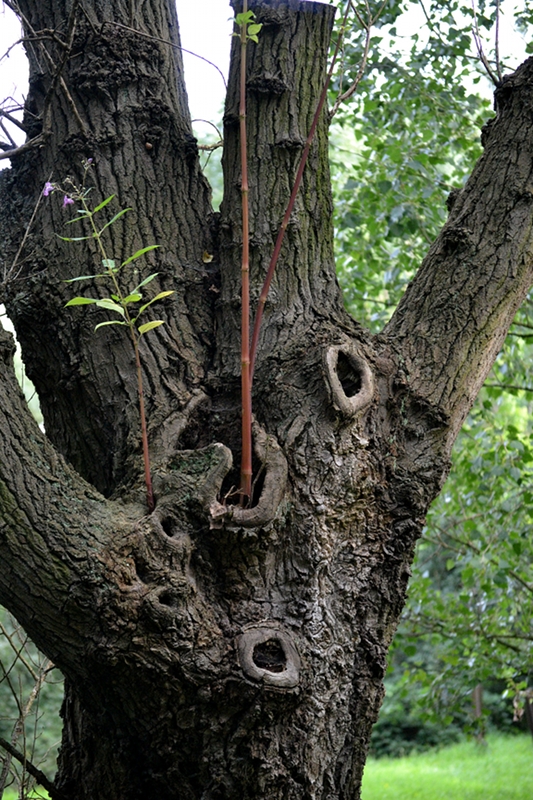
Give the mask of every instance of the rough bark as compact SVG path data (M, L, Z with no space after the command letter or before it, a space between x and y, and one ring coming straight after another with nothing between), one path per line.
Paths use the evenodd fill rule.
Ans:
M430 503L445 480L452 442L520 302L531 284L533 62L528 62L498 91L498 115L486 135L484 156L392 320L380 336L372 338L342 310L334 272L324 117L267 310L254 386L256 462L263 465L253 507L244 510L227 501L239 448L238 350L237 327L239 248L235 51L225 116L225 195L219 226L213 220L190 132L178 50L111 25L112 21L178 42L174 16L164 0L112 4L92 0L76 18L73 50L61 73L85 130L76 129L66 91L55 83L39 48L55 45L31 43L32 80L27 116L30 137L42 111L51 108L42 148L19 155L1 181L0 240L7 270L44 181L78 171L81 157L95 158L98 195L117 191L122 206L134 205L137 218L114 232L113 246L120 255L155 241L162 246L153 257L162 288L177 288L164 311L166 330L146 340L144 367L149 394L156 511L146 516L139 476L135 390L128 342L114 332L93 336L94 313L69 314L60 308L70 294L60 280L84 271L91 254L65 249L53 234L62 228L59 203L41 204L17 274L5 283L3 292L44 406L48 440L39 432L24 408L10 365L12 347L6 334L0 339L0 598L68 678L57 787L80 800L156 797L171 800L356 800L371 731L382 697L386 652L403 606L414 545ZM248 92L250 136L252 278L257 293L323 77L333 9L318 3L272 0L253 5L263 25L259 45L250 48ZM66 29L72 3L23 0L27 29ZM208 268L202 259L204 249L215 256Z

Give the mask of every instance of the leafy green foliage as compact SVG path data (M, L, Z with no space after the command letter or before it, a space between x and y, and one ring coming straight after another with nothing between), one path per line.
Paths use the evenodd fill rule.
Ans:
M240 13L236 15L235 20L236 25L241 29L241 32L245 30L246 39L258 43L258 34L262 27L262 23L254 23L255 15L252 11L245 11L247 12Z
M392 35L393 28L389 27L388 34L377 34L372 38L367 73L352 101L337 113L332 140L332 171L335 199L335 217L338 273L348 309L373 330L379 330L391 315L401 295L447 216L446 199L452 189L461 187L481 152L479 130L490 114L490 104L467 88L467 79L471 72L467 50L471 39L443 43L441 37L429 31L427 44L416 34L412 37L410 51ZM335 83L334 92L342 92L356 76L361 56L361 42L356 34L349 38L344 59L344 74ZM397 21L403 7L401 3L388 3L377 24L381 30Z
M391 653L388 692L373 747L394 750L394 742L437 740L439 725L472 725L471 692L476 685L497 686L500 694L507 687L506 720L512 717L511 697L519 698L532 676L527 675L532 662L533 552L531 489L533 383L531 379L533 324L530 301L521 310L492 373L456 444L453 469L443 493L431 511L415 564L407 610ZM371 41L367 71L356 95L335 117L331 142L338 273L349 311L375 332L382 329L447 216L446 200L452 189L461 188L481 153L480 128L492 114L489 101L477 93L486 77L472 40L473 25L493 76L506 69L495 53L496 4L487 2L476 3L477 13L465 0L430 0L424 3L386 1ZM355 29L346 42L342 71L333 87L331 102L357 77L365 35ZM507 1L500 4L507 17L514 13L523 33L533 24L533 6L529 1L514 10ZM405 34L405 11L419 22Z

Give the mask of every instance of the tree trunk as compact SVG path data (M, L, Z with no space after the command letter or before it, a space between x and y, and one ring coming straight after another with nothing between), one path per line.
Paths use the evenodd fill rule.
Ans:
M531 135L533 62L529 61L497 91L498 115L486 135L486 152L386 330L373 338L344 312L334 274L326 117L324 113L267 307L254 384L256 491L250 509L231 504L240 447L239 354L240 246L237 102L238 47L234 47L225 116L225 193L220 219L212 213L190 128L173 5L165 0L132 2L20 0L32 73L26 112L27 137L41 136L40 145L13 157L11 170L1 175L0 247L5 271L4 297L43 407L48 439L40 434L25 408L12 373L10 336L0 337L0 598L66 676L63 737L56 786L68 797L91 800L157 797L161 800L356 800L371 731L381 703L386 654L403 606L414 547L428 507L445 480L454 439L532 279ZM324 78L334 9L319 3L273 0L252 4L262 28L258 44L249 47L248 80L252 279L256 299ZM157 313L167 324L142 339L156 508L150 515L144 507L134 371L130 344L119 328L92 329L107 316L99 309L62 310L73 289L63 280L100 269L91 245L60 242L65 216L58 194L40 203L20 258L12 263L46 180L80 179L82 159L93 158L94 203L115 192L118 206L135 209L109 230L113 257L123 260L140 247L158 243L145 272L158 272L157 290L176 290ZM64 52L49 30L73 46Z

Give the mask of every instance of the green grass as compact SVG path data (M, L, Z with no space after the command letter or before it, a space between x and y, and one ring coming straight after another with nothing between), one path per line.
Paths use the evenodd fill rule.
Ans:
M485 746L469 741L421 754L415 754L397 759L368 759L363 781L362 800L531 800L533 780L533 744L530 736L512 736L490 735ZM4 794L4 800L17 800L18 795L7 790Z
M530 800L533 796L533 744L530 736L512 736L490 735L486 745L480 745L473 741L467 741L441 749L394 759L369 759L364 774L361 800Z

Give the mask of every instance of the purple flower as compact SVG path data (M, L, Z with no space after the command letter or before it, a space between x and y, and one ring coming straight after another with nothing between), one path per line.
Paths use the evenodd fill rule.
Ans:
M63 207L65 207L69 205L74 204L74 200L67 195L65 195L63 201Z
M54 190L54 188L55 188L53 184L49 182L46 182L42 193L44 197L48 197Z

